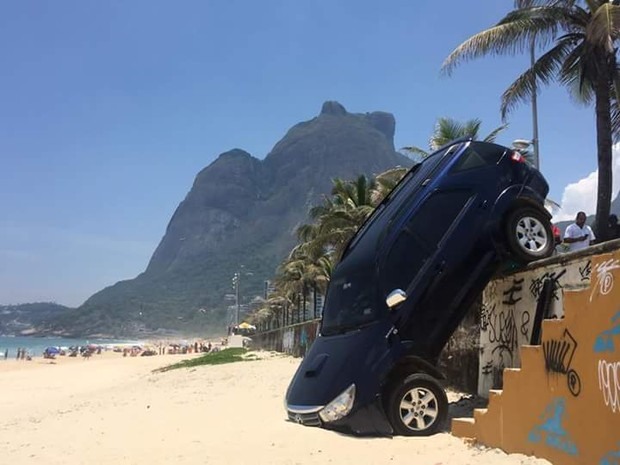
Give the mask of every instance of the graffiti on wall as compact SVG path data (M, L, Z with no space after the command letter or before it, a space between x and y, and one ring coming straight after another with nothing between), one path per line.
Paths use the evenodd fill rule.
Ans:
M481 309L480 360L478 391L480 395L487 396L489 388L501 388L503 368L518 368L521 362L519 348L530 343L536 310L545 281L549 280L553 281L552 294L548 317L563 318L563 291L584 289L589 287L599 271L593 269L591 262L588 258L580 258L572 262L549 266L543 269L527 270L508 277L494 280L487 285L483 294L483 304ZM568 384L573 394L579 392L581 388L578 375L572 372L569 376L570 366L566 372Z
M614 412L620 413L620 361L611 362L602 359L598 361L598 379L599 389L602 393L604 404ZM620 340L620 310L612 316L609 328L599 333L595 339L593 350L596 353L615 353L616 345Z
M282 335L282 347L284 352L288 353L292 352L292 351L294 347L294 331L292 328L285 330Z
M594 346L594 352L600 353L601 352L613 352L615 349L614 340L614 336L620 336L620 311L618 311L611 319L611 326L609 329L602 332L597 335ZM620 341L620 337L618 338Z
M589 259L586 264L578 267L579 272L581 277L581 281L585 281L590 280L592 268L591 270L591 262Z
M555 271L551 272L546 272L542 275L531 280L530 291L532 295L537 301L540 297L545 281L551 280L553 284L552 291L552 296L555 301L560 301L560 291L563 287L560 280L568 270L564 269L558 272Z
M592 286L592 291L590 297L591 302L597 290L602 295L607 295L613 290L614 284L614 277L612 271L616 269L620 268L620 260L612 258L597 265L595 269L596 275L596 280L594 286Z
M618 443L618 449L607 453L602 457L599 463L599 465L620 465L620 443Z
M540 417L541 423L533 427L528 436L528 440L533 443L542 443L571 455L578 455L578 450L576 445L562 425L563 418L566 411L566 403L564 398L558 397L551 402Z
M620 361L614 362L609 362L605 360L599 360L598 365L598 374L599 388L602 392L605 405L611 409L613 413L620 412Z
M548 373L556 373L566 375L568 387L573 396L578 396L581 391L581 381L579 376L575 370L571 368L571 364L576 351L578 344L570 332L566 329L563 334L561 339L557 340L552 339L548 340L543 343L543 351L545 363L545 367Z

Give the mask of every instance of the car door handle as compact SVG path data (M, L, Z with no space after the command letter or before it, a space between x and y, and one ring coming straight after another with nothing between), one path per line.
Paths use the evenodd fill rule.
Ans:
M423 186L425 186L429 184L431 180L431 178L428 178L424 180L421 184Z

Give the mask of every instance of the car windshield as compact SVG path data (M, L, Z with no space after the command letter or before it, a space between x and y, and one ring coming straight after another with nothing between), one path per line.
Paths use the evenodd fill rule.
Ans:
M385 308L375 302L376 288L372 283L376 279L374 270L367 272L343 273L338 276L334 276L330 284L326 299L321 331L322 335L329 335L343 333L349 330L355 329L375 321L384 315Z

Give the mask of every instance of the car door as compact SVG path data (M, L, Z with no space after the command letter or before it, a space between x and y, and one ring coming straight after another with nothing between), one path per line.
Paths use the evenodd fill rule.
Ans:
M453 225L454 221L471 201L469 191L458 189L448 191L434 190L412 212L396 233L395 237L380 263L381 289L385 296L395 289L405 290L408 298L398 311L398 319L402 322L411 318L419 313L420 309L417 304L435 284L445 265L445 257L440 247Z
M487 230L493 205L505 182L498 164L506 152L506 148L494 144L471 142L443 174L434 194L438 199L432 207L443 216L448 216L432 228L426 228L427 233L434 234L433 229L445 232L437 245L437 262L435 266L436 274L417 304L419 317L411 336L424 343L424 350L433 356L439 352L468 309L471 299L479 293L488 280L496 256L494 246ZM446 224L451 217L452 221L446 230Z
M478 245L478 238L489 214L496 188L497 164L505 149L500 147L482 156L478 153L489 148L487 143L478 148L475 143L471 143L438 175L431 191L407 220L392 248L386 255L383 275L386 279L383 292L390 292L390 287L406 289L408 298L398 311L397 319L403 336L414 341L418 352L433 352L433 342L429 336L452 326L456 306L467 294L467 288L475 283L480 272L486 270L485 263L489 258L482 249L477 262L475 250Z

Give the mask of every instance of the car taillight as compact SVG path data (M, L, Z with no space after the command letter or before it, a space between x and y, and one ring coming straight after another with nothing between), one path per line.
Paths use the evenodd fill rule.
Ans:
M510 156L511 160L517 163L525 163L526 161L525 157L518 152L514 151Z

